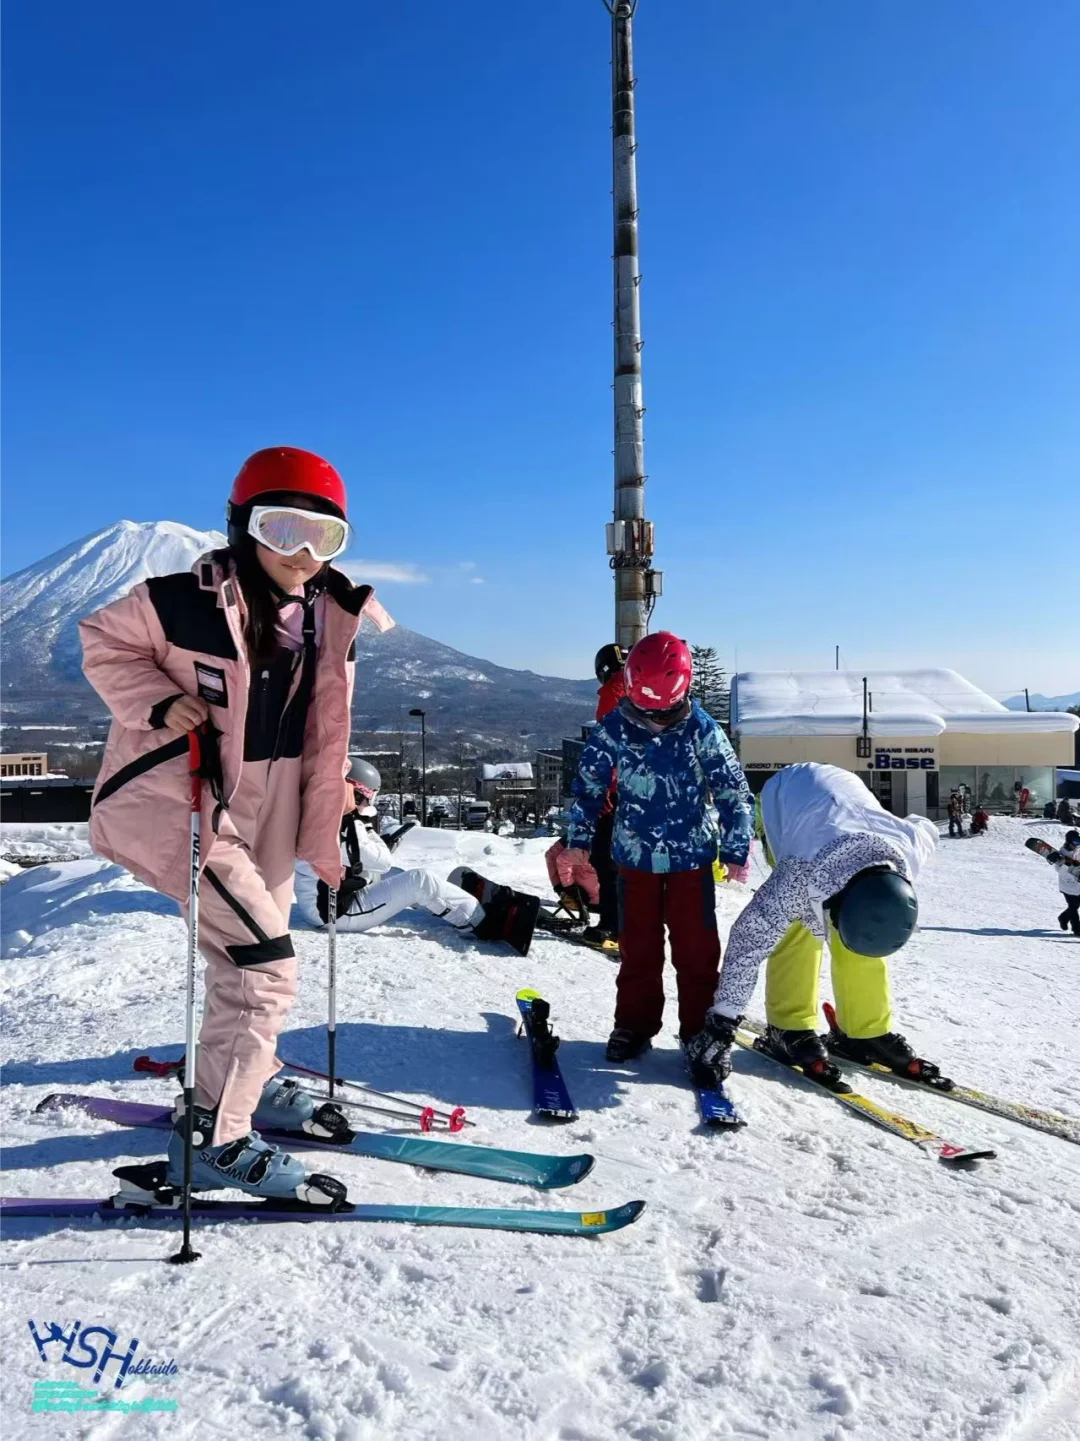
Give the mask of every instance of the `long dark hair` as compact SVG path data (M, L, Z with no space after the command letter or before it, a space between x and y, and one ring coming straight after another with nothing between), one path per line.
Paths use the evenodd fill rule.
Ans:
M278 648L277 628L280 616L279 604L285 594L270 577L259 562L254 539L244 535L239 541L215 552L213 557L227 575L230 571L238 582L247 611L244 630L250 664L253 668L269 664L274 658Z

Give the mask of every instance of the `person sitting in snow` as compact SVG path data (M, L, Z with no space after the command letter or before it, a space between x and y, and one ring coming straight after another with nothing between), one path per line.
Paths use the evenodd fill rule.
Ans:
M689 695L693 664L686 644L669 632L659 632L636 643L625 664L626 695L594 728L581 753L565 843L554 847L568 874L589 877L589 849L615 773L617 790L611 851L617 866L621 918L615 1023L605 1050L608 1061L621 1064L645 1052L661 1028L664 1002L665 925L669 936L678 989L680 1036L684 1041L699 1031L719 973L720 946L715 913L713 863L716 858L732 868L746 865L753 829L753 801L740 765L720 727ZM719 832L709 810L710 796L718 816Z
M424 868L402 869L395 867L392 852L403 836L417 825L416 817L407 820L388 837L380 836L375 801L381 787L381 775L369 762L357 757L351 762L348 780L352 787L353 805L342 818L341 837L344 871L337 893L335 925L338 932L363 933L389 920L407 908L420 907L447 921L450 926L482 940L505 940L503 908L498 899L486 908L466 891ZM304 861L296 866L295 885L296 902L307 924L317 928L329 924L329 888Z
M731 1049L763 963L767 959L765 1049L783 1063L800 1066L808 1076L832 1086L840 1074L829 1053L867 1064L880 1063L901 1074L925 1080L940 1078L938 1068L917 1057L903 1036L893 1030L885 957L898 951L914 932L919 908L913 884L937 843L937 827L923 816L891 816L852 771L814 763L789 766L772 777L760 792L766 851L775 869L734 923L717 991L701 1031L687 1045L692 1071L698 1084L714 1084L729 1075ZM838 1026L824 1039L817 1033L819 969L828 938Z
M975 836L985 833L988 829L990 818L989 814L984 807L979 806L973 815L970 835Z

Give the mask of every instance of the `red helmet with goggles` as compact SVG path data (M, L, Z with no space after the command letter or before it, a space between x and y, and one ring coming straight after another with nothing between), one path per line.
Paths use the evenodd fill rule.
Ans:
M264 512L270 509L291 510L294 515L312 514L335 517L343 523L346 517L346 490L340 475L327 461L310 452L290 447L272 447L255 452L244 462L233 483L226 511L230 544L238 544L250 531L257 501ZM265 544L283 554L292 554L309 542L294 543L286 525L283 536L292 549L283 549L257 536ZM309 502L312 510L305 510L295 504L301 496ZM326 537L320 537L322 551L327 551ZM342 543L330 553L337 554L345 547ZM329 559L331 555L325 553L318 558Z
M669 632L661 631L643 638L630 651L625 668L626 692L631 703L643 712L666 712L684 705L688 697L692 676L692 663L689 650L685 642Z

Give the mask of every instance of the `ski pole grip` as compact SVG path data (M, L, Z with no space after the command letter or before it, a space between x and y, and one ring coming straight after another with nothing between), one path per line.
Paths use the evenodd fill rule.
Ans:
M202 758L199 728L194 728L188 734L188 746L189 768L191 787L191 811L199 811L201 803L201 772Z

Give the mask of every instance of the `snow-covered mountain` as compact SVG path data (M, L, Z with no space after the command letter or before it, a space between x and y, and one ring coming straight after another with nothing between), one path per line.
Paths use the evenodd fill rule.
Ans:
M120 522L59 550L3 581L0 591L0 621L3 637L5 707L10 717L53 722L75 714L102 716L103 708L81 674L77 623L83 615L118 598L150 576L188 569L201 554L225 543L223 535L171 522ZM591 717L595 692L593 682L567 680L501 667L462 653L399 625L384 635L366 625L358 640L354 723L358 730L396 729L409 707L424 706L435 744L461 729L480 744L524 751L574 734Z

